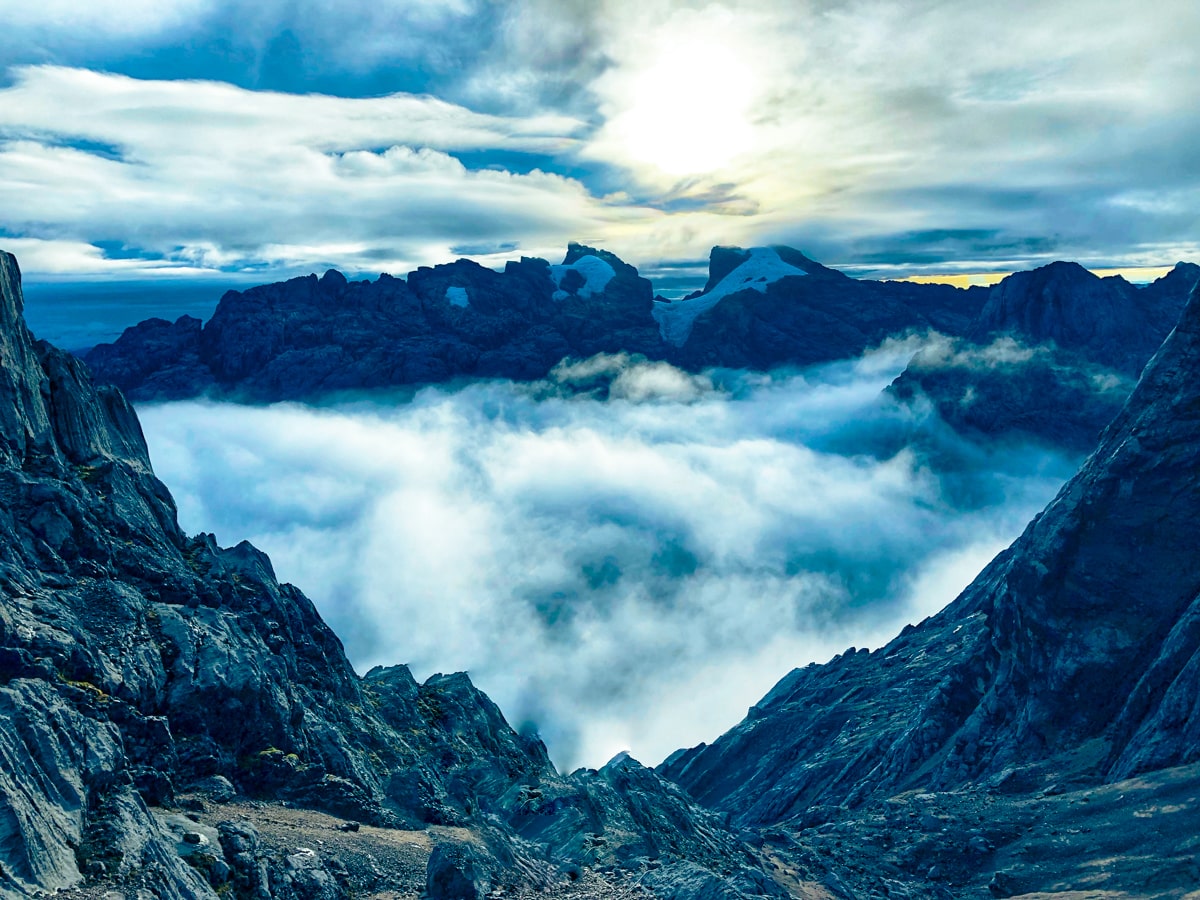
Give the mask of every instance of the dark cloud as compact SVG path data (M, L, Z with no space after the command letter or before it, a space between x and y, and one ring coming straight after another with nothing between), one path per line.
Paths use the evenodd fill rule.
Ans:
M424 389L403 402L368 396L320 409L283 405L264 409L196 403L168 404L141 411L157 471L177 495L185 528L215 530L224 544L247 538L271 553L280 575L306 589L341 636L357 667L406 661L421 675L466 668L514 721L536 722L560 765L598 764L626 746L648 762L727 728L789 668L854 646L875 645L949 601L1049 498L1070 471L1069 461L1013 446L994 452L961 443L917 413L894 406L879 394L919 344L895 342L857 362L773 375L717 371L700 376L618 355L562 365L544 384L478 383L458 389ZM931 454L909 441L918 427Z

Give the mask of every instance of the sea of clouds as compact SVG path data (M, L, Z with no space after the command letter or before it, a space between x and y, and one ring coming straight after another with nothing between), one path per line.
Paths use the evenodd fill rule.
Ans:
M793 667L827 659L851 646L881 646L904 626L941 609L1050 499L1078 462L1036 447L978 447L956 438L925 410L899 406L883 392L919 346L916 340L891 342L855 361L774 374L720 371L697 375L618 354L562 364L545 381L529 384L495 381L339 399L317 406L286 404L258 407L201 401L151 405L140 410L156 470L174 493L185 530L215 532L222 545L248 539L269 553L280 577L303 588L338 634L357 669L407 662L417 677L465 669L518 727L537 729L560 768L601 764L621 749L652 765L677 748L714 739Z

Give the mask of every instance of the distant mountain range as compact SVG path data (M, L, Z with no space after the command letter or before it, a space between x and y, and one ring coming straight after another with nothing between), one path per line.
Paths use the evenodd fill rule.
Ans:
M561 266L528 257L497 272L467 260L416 270L403 280L384 275L374 282L348 282L338 271L226 294L207 324L186 316L173 323L153 318L126 331L115 344L98 346L85 357L98 376L119 386L135 399L177 399L208 391L255 401L304 398L330 391L437 382L460 377L541 378L563 358L622 351L670 361L686 368L800 365L852 356L890 335L913 329L964 333L987 299L984 290L960 291L946 286L856 281L786 248L714 249L710 281L703 293L677 302L655 299L650 282L609 252L571 244Z
M738 900L746 898L1186 897L1200 887L1200 548L1193 528L1200 510L1200 290L1196 290L1080 473L954 603L875 652L855 651L790 673L725 736L675 754L654 772L621 755L600 770L556 773L536 735L518 733L463 674L416 682L402 666L354 674L337 639L299 589L277 582L268 559L247 543L223 550L211 535L183 535L168 490L154 477L136 414L119 389L96 382L84 363L28 334L15 259L0 252L0 891L0 896L215 898L286 900L423 895L432 900L541 896ZM425 309L421 283L450 322L525 321L540 305L507 317L499 304L519 274L549 303L579 311L640 282L609 256L580 250L559 269L528 260L509 275L480 275L479 296L438 270L358 288L330 275L228 295L210 325L141 325L125 338L144 342L153 331L197 335L190 371L203 364L213 386L268 386L324 340L319 309L348 329L353 311L382 306L378 322L397 320L385 296ZM978 303L962 332L980 355L1021 357L993 340L1017 321L1083 356L1110 351L1112 371L1130 373L1187 267L1138 293L1105 279L1101 294L1075 294L1093 276L1059 265L985 292L908 291L928 301L924 322L953 316L930 298L956 295ZM709 307L642 307L661 345L684 351L721 320L784 308L793 292L815 309L834 284L863 284L823 270L784 250L716 252L708 291L688 301ZM1144 336L1063 321L1107 301L1142 305ZM1081 307L1032 316L1051 299L1080 296ZM220 347L221 378L200 355ZM862 296L887 296L892 287L866 282Z
M134 400L168 400L207 394L254 402L314 398L332 392L485 377L538 379L564 358L623 351L695 371L713 367L767 369L853 358L890 337L933 332L956 339L952 351L944 342L918 357L892 389L895 396L910 403L927 398L954 427L993 438L1014 434L1085 452L1119 408L1145 362L1166 336L1200 274L1200 265L1180 263L1170 274L1141 289L1119 277L1099 278L1076 264L1060 263L1010 276L991 289L852 279L787 247L713 248L705 289L677 302L654 297L651 283L611 253L572 243L559 266L528 257L497 272L467 260L414 271L404 280L382 275L377 281L348 282L337 271L226 294L207 324L191 317L146 320L84 356L99 379L116 384Z

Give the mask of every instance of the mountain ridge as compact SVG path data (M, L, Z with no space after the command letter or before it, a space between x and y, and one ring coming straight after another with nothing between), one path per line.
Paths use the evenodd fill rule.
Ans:
M674 344L663 321L696 300L666 301L654 298L651 283L610 252L572 243L561 266L526 257L497 273L468 260L418 269L403 280L384 275L374 282L349 282L335 271L226 294L207 324L190 317L148 320L130 328L113 344L101 344L84 355L98 379L113 382L135 400L176 399L206 393L258 401L312 397L322 392L438 382L457 377L542 378L565 357L589 357L602 352L629 352L696 370L709 366L808 364L856 355L889 335L911 329L965 329L970 317L954 311L960 303L982 306L982 294L946 286L857 282L786 248L766 248L812 269L811 285L749 284L728 291ZM863 292L862 313L838 314L844 290ZM715 248L715 271L741 253L757 252ZM810 319L821 316L826 333L813 337Z
M1200 266L1183 262L1152 284L1138 288L1118 276L1101 278L1074 263L1058 262L1009 276L991 288L855 280L783 245L755 248L713 247L705 289L672 302L653 295L651 283L610 252L571 243L561 265L525 258L497 273L468 260L417 270L404 280L382 275L377 282L349 282L335 271L225 295L210 321L150 319L130 328L114 343L98 345L84 356L100 380L117 384L135 400L170 400L202 395L244 401L312 400L337 392L436 383L459 378L542 379L563 359L624 352L696 372L712 368L766 369L821 363L858 356L887 339L917 333L933 337L888 391L898 402L930 409L968 438L1034 441L1084 455L1120 408L1140 371L1175 323L1191 286L1200 280ZM947 355L941 335L961 350ZM1001 345L1020 352L990 352Z

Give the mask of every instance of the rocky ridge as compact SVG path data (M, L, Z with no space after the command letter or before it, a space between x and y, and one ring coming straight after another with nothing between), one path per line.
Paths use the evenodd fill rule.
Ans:
M277 581L267 557L248 544L222 549L211 535L187 536L178 529L171 495L153 475L137 418L117 388L95 386L83 362L31 337L22 320L20 277L15 258L0 252L0 730L0 897L22 897L42 891L152 890L160 898L348 897L357 876L327 854L269 845L259 832L273 810L304 810L345 819L348 834L362 827L425 836L423 882L404 885L401 871L379 874L395 891L467 897L587 877L616 886L637 876L657 893L681 897L777 896L782 893L742 842L677 789L632 760L618 759L599 771L557 774L537 737L519 735L465 675L436 676L419 685L403 665L356 676L336 638L301 591ZM259 821L214 821L212 836L179 824L180 811L240 797L262 804Z
M768 830L795 855L811 851L810 829L843 837L877 856L905 834L904 820L927 835L944 833L956 821L975 820L982 828L961 835L957 868L919 841L888 857L896 875L934 895L968 896L1002 842L1011 845L1038 823L1050 797L1071 794L1071 803L1107 796L1112 816L1130 816L1119 800L1149 787L1196 797L1200 756L1200 553L1191 535L1200 507L1200 381L1200 290L1196 288L1178 323L1083 467L1009 549L1000 554L950 606L873 652L851 649L828 663L794 670L750 710L746 719L715 742L676 753L658 769L702 802L745 827ZM1073 887L1128 887L1129 879L1149 879L1157 865L1175 873L1139 896L1180 897L1200 885L1200 871L1181 864L1193 850L1164 838L1164 859L1127 859L1124 872L1083 837L1074 844L1081 870ZM993 896L1016 896L1050 875L1029 873L986 885ZM1118 859L1132 852L1131 836L1122 849L1103 851ZM893 836L881 846L874 818ZM953 810L946 818L929 809L940 802ZM1170 809L1196 815L1192 800Z
M135 400L177 399L205 393L255 401L312 398L328 392L441 382L458 377L542 378L562 359L625 351L687 368L804 365L854 356L888 336L912 330L963 333L984 302L983 291L962 291L948 286L855 281L788 248L714 248L708 298L724 279L760 252L779 261L766 274L760 269L721 286L719 300L690 315L679 336L669 329L679 313L698 300L656 300L650 282L609 252L571 243L561 265L527 257L496 272L464 259L411 273L404 280L385 275L373 282L349 282L337 271L226 294L208 323L184 316L173 323L155 318L128 329L115 343L99 345L84 356L98 379L117 385Z
M118 385L134 400L176 399L205 394L255 402L315 398L335 392L441 382L457 378L498 377L525 380L544 378L560 360L621 352L667 362L688 370L798 366L855 357L888 338L923 332L931 338L889 390L898 401L933 409L960 433L986 439L1032 439L1082 455L1093 448L1101 430L1119 410L1144 365L1171 329L1200 273L1200 266L1183 263L1149 286L1138 288L1118 276L1100 278L1074 263L1059 262L1009 276L990 289L852 279L787 247L713 248L705 289L675 302L653 296L651 283L610 252L571 243L561 265L527 257L497 273L468 260L416 270L403 280L384 275L374 282L349 282L336 271L226 294L210 321L151 319L129 329L113 344L96 346L84 357L99 379Z

